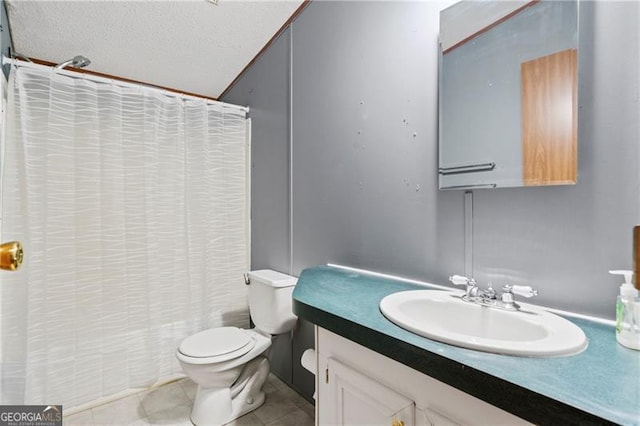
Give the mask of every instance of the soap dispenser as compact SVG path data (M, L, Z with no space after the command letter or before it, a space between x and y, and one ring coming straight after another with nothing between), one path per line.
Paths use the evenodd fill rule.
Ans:
M616 340L622 345L635 350L640 350L640 298L639 293L632 283L633 271L623 270L611 270L611 274L624 276L625 281L620 287L620 294L617 298L616 311Z

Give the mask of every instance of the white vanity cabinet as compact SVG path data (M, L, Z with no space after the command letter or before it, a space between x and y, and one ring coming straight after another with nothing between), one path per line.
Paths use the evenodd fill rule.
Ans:
M523 425L529 423L502 410L373 351L324 329L316 327L317 374L316 385L317 425L334 425L445 426L482 424L501 425Z

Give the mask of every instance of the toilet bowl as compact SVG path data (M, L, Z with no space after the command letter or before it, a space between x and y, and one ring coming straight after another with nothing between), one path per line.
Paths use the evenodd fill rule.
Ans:
M192 422L197 425L219 425L227 423L259 407L266 400L262 388L269 373L269 360L264 356L271 344L271 336L290 331L295 324L296 318L291 309L291 295L296 282L296 278L270 270L249 272L249 297L250 311L257 328L248 330L235 327L221 327L204 330L183 340L175 353L183 370L198 386L191 415Z
M269 365L267 359L262 355L271 345L271 339L254 330L245 330L233 327L222 327L203 331L184 340L179 347L176 355L184 371L198 386L191 416L192 421L197 425L216 424L223 424L260 406L264 400L264 395L261 389L269 373ZM239 381L242 372L245 376ZM238 398L241 391L245 393Z

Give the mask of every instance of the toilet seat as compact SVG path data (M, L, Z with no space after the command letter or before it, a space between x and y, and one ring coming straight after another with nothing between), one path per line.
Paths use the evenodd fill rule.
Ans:
M186 357L192 358L195 363L201 363L222 362L234 359L246 354L255 346L256 342L255 338L245 331L236 327L218 327L200 332L185 339L180 345L178 349L179 353Z

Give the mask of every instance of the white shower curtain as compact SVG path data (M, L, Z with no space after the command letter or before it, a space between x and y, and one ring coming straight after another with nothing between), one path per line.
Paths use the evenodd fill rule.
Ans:
M248 269L248 189L247 167L249 123L241 109L194 98L187 100L156 89L129 87L59 74L49 68L12 67L9 83L2 185L2 241L19 240L24 243L25 259L22 269L15 273L2 272L0 286L0 404L61 404L72 407L130 388L150 385L158 379L181 371L173 353L182 338L204 328L222 325L248 326L248 311L242 273Z

